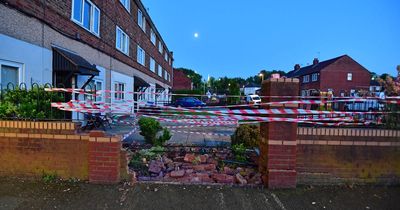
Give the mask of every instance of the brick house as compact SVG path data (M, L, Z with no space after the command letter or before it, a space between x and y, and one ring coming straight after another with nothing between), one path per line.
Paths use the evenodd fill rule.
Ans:
M193 83L191 79L182 71L177 69L174 69L173 72L174 77L173 78L173 90L193 90Z
M44 84L49 83L59 87L60 82L64 87L87 88L99 90L138 91L149 93L144 95L121 94L102 95L96 99L109 102L118 102L133 98L144 101L151 101L155 102L169 100L168 93L172 86L173 54L166 45L144 6L140 0L67 0L63 1L55 0L26 0L22 1L12 0L2 0L0 4L0 59L1 75L9 75L0 79L0 83L4 84L13 83L26 83L29 88L34 83ZM152 94L156 92L162 93L158 95Z
M332 59L320 62L316 57L313 61L313 64L308 66L302 67L298 64L294 65L294 70L288 72L286 77L291 78L298 78L300 81L300 94L303 96L308 96L321 91L325 92L330 90L334 92L334 96L344 96L361 89L368 90L370 84L371 76L369 71L357 62L347 55L343 55Z

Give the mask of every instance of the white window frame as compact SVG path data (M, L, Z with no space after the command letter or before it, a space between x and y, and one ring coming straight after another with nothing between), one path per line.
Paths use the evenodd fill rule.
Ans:
M116 81L115 83L114 81L114 91L125 91L126 89L126 83ZM114 92L114 100L121 101L125 99L125 93L118 93Z
M163 78L162 77L163 69L161 65L158 65L158 72L157 72L159 77Z
M304 75L303 78L303 83L308 83L310 78L310 75Z
M169 62L168 61L168 56L169 58L167 51L168 50L164 50L165 52L165 56L164 57L165 61Z
M160 38L159 43L159 47L158 45L159 51L162 55L163 53L163 46Z
M352 81L353 74L351 73L347 73L347 81Z
M156 35L153 29L151 27L150 32L150 36L151 42L154 44L152 45L156 45L156 39L157 41Z
M137 62L142 65L145 66L145 56L146 54L143 48L140 47L140 45L137 45Z
M312 76L311 80L312 78L312 82L314 82L318 80L318 73L313 73Z
M140 28L144 31L145 31L146 27L146 20L144 16L142 11L140 11L142 10L138 8L138 21L137 21Z
M120 27L116 26L116 48L123 53L129 56L129 46L130 38ZM121 37L120 43L121 41L121 45L119 48L118 43L118 32L121 32ZM125 42L124 40L123 35L125 35ZM125 51L123 46L123 45L125 45Z
M149 67L150 71L154 72L155 74L156 64L155 60L151 57L150 58L150 66Z
M18 85L24 81L25 72L24 69L24 64L10 61L2 60L0 58L0 84L1 82L1 66L3 65L13 67L18 69L18 84L13 84L14 86ZM2 84L2 88L4 89L8 87L6 86L9 84Z
M168 74L166 70L164 68L164 79L167 80L168 78L167 79L167 74Z
M81 8L81 20L76 20L74 17L75 0L72 0L71 20L86 30L99 37L100 37L100 28L101 16L101 12L99 8L93 3L89 0L80 0ZM91 6L90 16L89 18L90 22L89 24L89 28L86 28L83 23L84 17L84 2L87 1ZM94 27L94 17L95 11L97 11L99 15L98 16L98 27L96 30Z
M130 13L130 0L119 0L120 2L126 10Z

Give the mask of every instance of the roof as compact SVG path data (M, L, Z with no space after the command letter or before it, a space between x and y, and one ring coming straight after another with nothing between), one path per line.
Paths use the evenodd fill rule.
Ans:
M146 82L146 81L141 78L137 76L134 76L134 83L135 87L149 87L150 85L150 84Z
M243 87L248 88L255 87L259 88L262 86L260 84L252 83L248 83Z
M311 65L303 67L297 70L293 70L288 72L286 75L286 77L291 78L314 73L319 72L323 69L332 64L338 60L342 58L347 56L348 55L343 55L338 57L324 61L320 62L319 63L315 65Z
M96 66L90 63L86 60L77 54L57 47L53 47L54 56L53 57L53 62L54 70L57 71L71 71L78 74L85 75L93 75L98 76L100 71L98 70L97 70Z

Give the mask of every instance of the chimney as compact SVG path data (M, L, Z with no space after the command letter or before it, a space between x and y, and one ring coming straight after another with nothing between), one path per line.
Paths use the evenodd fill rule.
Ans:
M300 69L300 65L298 64L297 63L294 67L294 70L299 70Z
M319 62L318 58L314 58L313 63L313 65L317 65Z

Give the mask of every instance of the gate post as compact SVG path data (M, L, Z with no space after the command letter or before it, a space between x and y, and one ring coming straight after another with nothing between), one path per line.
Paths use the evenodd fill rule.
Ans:
M297 137L297 123L283 122L260 123L261 140L260 145L259 171L261 172L264 183L268 188L296 188L296 159ZM268 96L263 98L263 103L270 102L274 102L292 100L296 100L299 98L279 98L267 97L270 96L299 96L299 79L289 79L281 78L279 79L271 79L267 80L262 83L261 96ZM263 108L297 108L298 104L282 104L277 105L271 105L263 106ZM294 115L268 115L271 117L287 117L294 118L298 116Z

